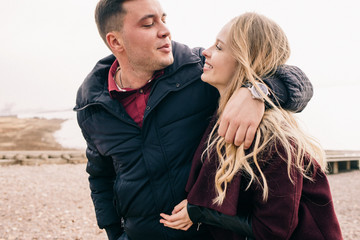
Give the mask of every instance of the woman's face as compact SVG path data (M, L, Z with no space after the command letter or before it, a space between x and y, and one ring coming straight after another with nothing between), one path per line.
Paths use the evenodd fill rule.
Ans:
M208 83L217 88L221 94L228 84L232 78L235 72L237 65L236 61L231 54L231 51L228 45L227 46L229 32L231 27L231 22L226 24L219 33L216 40L215 44L209 48L203 51L202 55L204 55L206 59L201 77L203 81Z

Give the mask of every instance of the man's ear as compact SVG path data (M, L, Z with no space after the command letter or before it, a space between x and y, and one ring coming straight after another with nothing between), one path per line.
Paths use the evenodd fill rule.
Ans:
M112 31L112 32L107 33L106 38L107 43L110 48L113 52L119 52L123 51L123 42L121 36L119 32Z

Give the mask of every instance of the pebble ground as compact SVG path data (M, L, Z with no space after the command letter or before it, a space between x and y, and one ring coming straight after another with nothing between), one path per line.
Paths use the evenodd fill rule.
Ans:
M106 233L97 227L85 169L85 164L66 164L60 165L25 166L15 165L0 167L0 240L31 240L50 239L63 240L68 239L83 240L101 240L106 239ZM349 240L360 239L360 171L356 170L351 172L341 173L328 176L335 204L335 208L342 230L344 239Z

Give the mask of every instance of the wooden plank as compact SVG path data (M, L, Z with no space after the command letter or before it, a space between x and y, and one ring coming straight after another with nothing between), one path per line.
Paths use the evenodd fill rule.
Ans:
M335 174L339 172L338 162L334 162L333 167L333 173Z

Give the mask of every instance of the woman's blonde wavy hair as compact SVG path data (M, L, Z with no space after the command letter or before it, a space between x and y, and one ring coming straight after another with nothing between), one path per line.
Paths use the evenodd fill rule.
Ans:
M265 156L269 146L276 147L278 143L287 155L281 157L287 162L289 179L293 182L291 172L294 167L306 178L312 180L311 170L315 158L325 172L325 156L324 152L317 142L300 129L292 113L279 108L267 97L263 94L264 99L272 108L266 111L258 128L250 153L245 153L243 144L238 147L233 144L226 143L223 137L219 136L216 131L220 122L216 123L208 139L207 147L203 154L210 158L211 153L215 150L218 156L219 165L215 177L215 184L217 197L213 200L214 204L222 205L225 197L228 185L236 174L240 172L249 175L250 179L247 189L255 181L263 188L263 201L267 200L269 191L266 178L261 169L259 161L267 161L260 156ZM254 83L258 81L262 82L261 77L273 74L279 66L285 63L290 55L289 43L285 34L276 23L264 16L254 13L245 13L233 19L227 42L233 56L236 60L238 65L234 76L223 93L219 101L218 116L220 117L227 103L233 94L246 82ZM304 162L305 154L309 157L310 162ZM255 168L258 173L254 173Z

